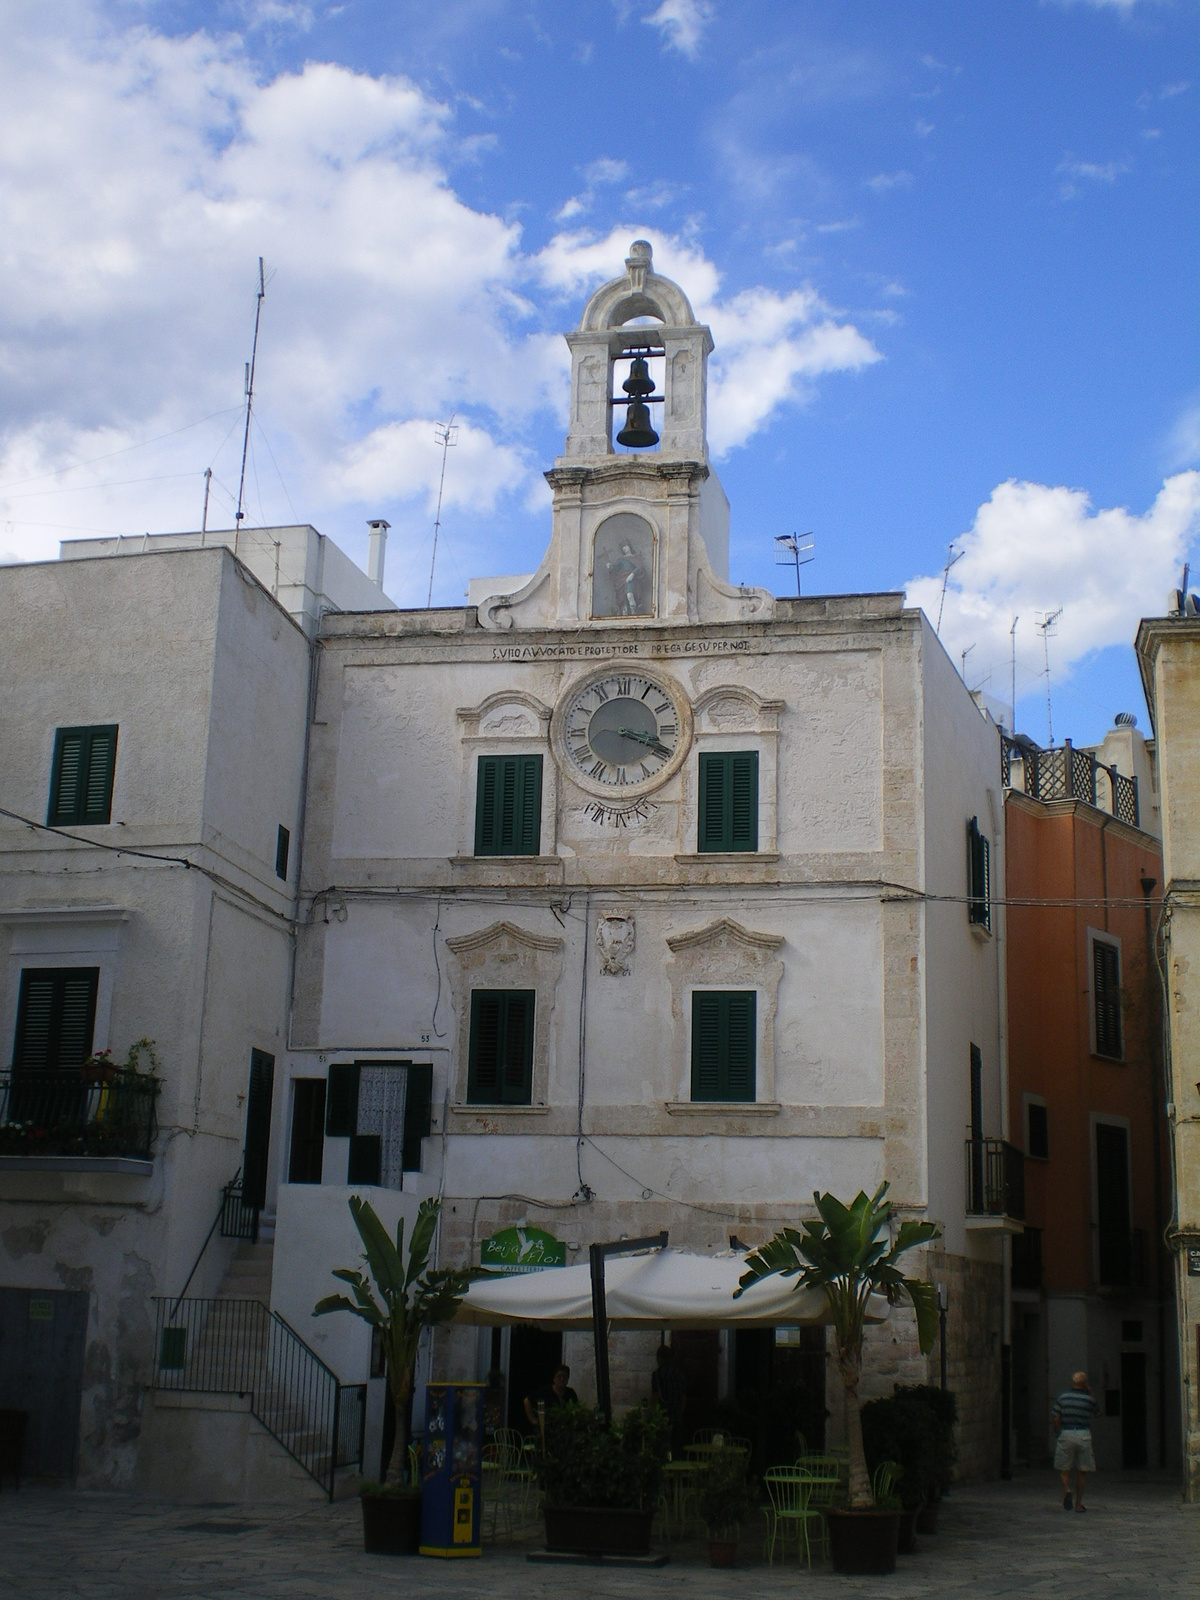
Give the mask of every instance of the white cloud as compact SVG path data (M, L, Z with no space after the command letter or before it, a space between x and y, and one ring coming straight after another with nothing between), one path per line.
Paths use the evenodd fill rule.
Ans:
M1060 193L1063 199L1073 199L1079 192L1080 184L1114 185L1118 178L1130 170L1130 163L1126 161L1101 163L1078 160L1069 154L1064 156L1055 170L1064 180L1060 187Z
M41 0L8 35L0 68L0 559L51 558L64 536L196 527L206 465L214 466L210 526L230 525L237 490L243 362L249 353L259 254L272 274L264 307L247 488L248 521L311 520L355 549L365 515L386 515L415 540L428 523L435 422L457 412L461 430L447 478L447 506L475 515L542 502L543 489L528 439L548 411L565 417L567 352L556 330L574 324L583 290L618 272L636 228L593 241L563 234L535 257L523 251L518 225L465 204L446 176L463 149L450 110L410 82L313 61L297 72L265 77L238 36L166 37L143 25L115 31L91 0ZM786 296L755 288L722 300L718 270L699 250L655 234L661 267L679 277L715 330L712 436L719 449L741 443L827 371L854 370L880 357L869 341L807 289ZM603 155L582 173L589 186L624 182L624 163Z
M1160 614L1192 540L1200 528L1200 471L1184 471L1167 479L1150 509L1140 515L1119 507L1095 511L1084 491L1011 480L998 486L977 512L971 530L955 543L964 555L950 570L940 637L955 662L963 649L975 646L969 662L973 686L992 674L994 683L1008 685L1011 619L1018 614L1017 650L1020 682L1041 668L1040 639L1036 618L1063 606L1053 649L1053 670L1065 673L1096 650L1132 641L1140 616ZM907 600L936 622L942 587L941 574L914 578L907 586Z
M715 15L716 7L712 0L662 0L656 10L643 19L644 23L659 29L667 46L675 49L690 59L694 59L698 53L705 31Z
M866 180L865 184L877 194L882 194L898 188L907 188L914 182L912 173L905 170L900 170L892 173L880 173Z
M1140 0L1054 0L1057 4L1067 7L1082 5L1101 10L1112 10L1124 15L1130 15Z
M1184 407L1177 419L1168 439L1168 459L1171 467L1176 468L1188 466L1200 468L1200 398L1195 398Z
M628 165L625 161L607 157L601 157L589 164L583 171L586 187L581 193L568 199L556 214L555 221L567 221L590 210L595 202L597 188L619 183L628 175Z
M653 246L655 270L684 284L698 319L711 325L716 351L710 364L709 439L718 457L743 444L785 405L810 398L815 379L832 373L857 371L881 359L879 351L854 325L840 320L810 287L783 294L764 288L747 289L725 300L720 295L720 272L698 250L668 235L642 229ZM537 259L544 281L565 297L575 298L613 275L614 262L622 260L634 231L620 226L603 239L581 234L561 234L552 239Z

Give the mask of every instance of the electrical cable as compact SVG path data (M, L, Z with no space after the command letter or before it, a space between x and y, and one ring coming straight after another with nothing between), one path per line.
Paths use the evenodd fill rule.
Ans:
M243 406L221 408L221 409L185 426L134 444L48 472L0 485L0 493L5 493L8 489L30 483L58 477L65 473L147 447L151 444L179 435L218 417L226 415L234 411L240 419Z
M594 1199L593 1192L584 1179L582 1171L582 1150L584 1142L583 1121L585 1098L585 1073L586 1005L589 949L591 892L585 894L584 915L584 933L579 1012L579 1041L576 1156L578 1185L577 1196L586 1202Z

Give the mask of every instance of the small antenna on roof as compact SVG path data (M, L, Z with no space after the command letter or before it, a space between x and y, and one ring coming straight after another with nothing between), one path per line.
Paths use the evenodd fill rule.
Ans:
M1015 633L1020 614L1014 614L1010 631L1010 683L1012 726L1010 732L1015 738L1015 704Z
M431 605L437 545L439 531L448 449L456 445L458 429L454 422L454 413L447 424L437 424L435 431L435 442L442 446L442 462L434 529L433 547L427 603L427 610Z
M948 557L944 569L937 623L935 629L935 634L940 638L940 630L950 570L963 556L965 552L961 550L956 551L952 541L948 548Z
M1037 625L1043 636L1044 666L1044 674L1046 682L1048 747L1053 749L1054 743L1052 724L1050 674L1048 654L1048 637L1055 633L1057 623L1065 609L1061 606L1051 613L1045 614L1040 613Z
M235 536L234 553L237 553L241 522L245 514L243 507L245 478L250 430L257 347L262 305L265 295L264 258L258 257L259 279L251 360L245 366L245 396L246 402L244 436L235 524Z
M776 564L785 565L794 565L796 575L797 597L801 596L800 577L800 566L812 561L815 555L814 542L816 536L810 531L802 534L775 536Z
M209 466L204 473L205 482L201 534L201 544L204 544L207 527L207 519L211 484L212 470Z

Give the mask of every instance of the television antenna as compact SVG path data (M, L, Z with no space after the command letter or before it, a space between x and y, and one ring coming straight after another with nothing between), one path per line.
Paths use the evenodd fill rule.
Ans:
M794 533L789 535L775 536L775 564L794 566L796 575L797 597L801 596L800 575L800 566L813 561L815 554L814 543L816 538L811 531L803 534Z
M1051 613L1038 613L1037 628L1042 632L1044 660L1044 674L1046 682L1048 746L1054 748L1052 725L1050 672L1048 653L1048 638L1056 633L1056 626L1065 609L1061 606Z
M1010 631L1010 686L1012 721L1011 733L1015 738L1015 636L1017 624L1019 620L1019 614L1014 614Z
M458 429L454 422L454 414L446 424L438 424L435 429L435 440L442 448L442 461L434 529L433 547L427 603L427 610L431 605L438 536L439 532L448 448L456 446Z
M961 675L965 685L966 682L966 660L968 656L977 646L973 643L968 646L960 653L961 667Z
M250 431L257 348L259 334L262 304L265 297L265 279L263 257L258 257L259 276L251 360L246 364L244 384L246 405L245 412L244 435L235 523L235 536L234 553L237 554L241 522L244 517L244 489Z
M944 569L937 623L935 629L935 635L940 636L940 630L950 570L964 555L966 551L956 550L953 541L948 548L948 557Z

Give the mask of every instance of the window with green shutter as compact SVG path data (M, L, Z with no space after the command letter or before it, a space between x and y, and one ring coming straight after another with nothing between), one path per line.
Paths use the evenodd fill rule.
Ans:
M478 1104L531 1104L535 992L530 990L473 990L471 996L468 1078L468 1102Z
M97 968L34 969L21 971L13 1059L13 1073L76 1072L92 1050L99 972Z
M971 817L968 826L968 923L990 932L991 916L990 893L990 841L981 831L976 817Z
M754 751L703 753L699 759L699 811L698 848L700 852L755 852L758 848L758 753Z
M61 728L56 731L47 821L52 826L90 824L106 824L110 821L118 726Z
M540 847L540 823L542 780L542 755L479 756L478 767L475 840L475 854L479 856L500 855L538 855Z
M1122 1054L1122 1029L1119 950L1117 946L1098 938L1093 938L1093 990L1095 1037L1095 1054L1120 1060Z
M359 1094L361 1067L366 1066L383 1066L405 1071L407 1075L404 1102L402 1142L402 1171L421 1171L423 1142L431 1133L432 1064L422 1062L333 1062L329 1068L325 1107L325 1134L330 1137L347 1137L351 1141L348 1182L378 1182L381 1142L378 1136L359 1132ZM374 1171L375 1177L360 1175Z
M756 1097L756 993L752 991L694 991L692 999L692 1101L753 1102Z

